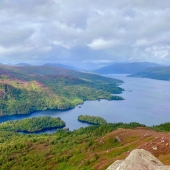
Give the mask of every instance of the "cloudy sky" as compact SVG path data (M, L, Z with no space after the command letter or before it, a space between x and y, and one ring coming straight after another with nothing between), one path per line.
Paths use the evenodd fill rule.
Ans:
M90 61L94 63L121 62L144 61L155 62L165 64L170 64L170 0L0 0L0 63L13 63L25 62L34 64L41 63L61 63L70 62L77 63Z

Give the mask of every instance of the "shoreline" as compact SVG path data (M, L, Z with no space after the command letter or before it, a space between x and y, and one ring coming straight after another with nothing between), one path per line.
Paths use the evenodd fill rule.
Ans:
M102 98L98 98L94 100L83 100L83 102L76 105L76 106L64 109L52 109L40 110L36 110L29 113L20 114L16 113L18 114L15 114L1 115L0 118L11 116L19 116L26 115L30 115L37 112L48 111L67 111L75 108L75 107L83 105L85 101L98 101L102 100L113 101L121 101L126 99L122 98L124 97L118 96L114 94L112 95L111 93L111 96L116 96L120 99L113 99L115 98L110 99ZM122 94L121 92L120 94Z

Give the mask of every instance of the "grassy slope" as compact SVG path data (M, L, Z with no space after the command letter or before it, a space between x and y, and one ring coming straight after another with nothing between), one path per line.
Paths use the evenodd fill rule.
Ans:
M37 169L46 170L81 170L85 169L90 170L106 169L111 163L118 159L124 159L128 155L130 151L136 148L142 148L148 150L161 160L165 164L170 164L170 145L166 143L170 143L170 133L156 132L147 128L125 129L119 127L136 127L140 124L123 125L121 122L120 124L108 124L97 126L93 126L79 129L75 131L71 132L60 131L54 134L48 135L20 135L16 133L12 132L8 132L0 131L0 170L16 170L20 169L25 170L31 169L33 170ZM157 150L153 150L152 147L155 146L159 149ZM163 138L164 142L161 142ZM118 130L114 130L118 128Z
M40 66L18 67L13 67L1 66L0 69L0 115L15 114L26 114L37 110L56 109L65 109L72 108L86 100L94 100L104 98L109 100L116 99L123 99L121 98L110 95L111 93L118 94L122 92L122 89L117 86L122 83L122 81L114 79L104 77L97 75L73 71L61 68L46 66Z
M168 67L154 67L148 68L145 70L135 74L130 75L130 76L135 77L141 77L154 79L163 80L170 80L170 66L166 66Z

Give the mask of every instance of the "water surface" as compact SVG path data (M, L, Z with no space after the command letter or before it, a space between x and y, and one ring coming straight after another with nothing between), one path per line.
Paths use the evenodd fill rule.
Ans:
M126 77L126 75L117 74L119 75L107 75L107 76L123 80L125 82L120 86L126 90L120 95L126 99L122 101L109 101L105 100L97 101L87 101L79 108L78 106L71 110L64 111L60 111L52 110L36 112L28 115L17 115L1 117L0 122L3 122L9 120L17 120L34 117L45 116L59 117L66 122L66 127L69 127L70 130L78 129L79 127L83 127L88 126L88 124L77 121L77 117L82 114L97 116L101 116L109 122L124 122L128 123L133 121L141 123L148 125L155 125L166 122L170 121L170 81L165 81L142 78Z

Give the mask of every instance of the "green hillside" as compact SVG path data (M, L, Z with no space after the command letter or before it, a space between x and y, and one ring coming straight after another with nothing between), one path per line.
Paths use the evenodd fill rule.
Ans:
M139 72L135 74L129 75L132 77L139 77L148 78L162 80L168 80L169 82L170 78L170 66L163 66L165 67L161 66L163 67L154 67L148 68L143 71Z
M123 147L123 143L118 142L116 136L110 138L106 137L105 140L103 137L108 133L114 130L122 127L127 128L134 128L140 126L144 126L137 123L124 124L122 123L118 123L114 124L105 124L98 126L90 126L85 128L81 128L77 130L71 132L71 131L60 130L53 134L48 134L36 135L32 134L26 135L20 134L16 132L4 130L0 129L0 170L20 170L18 169L26 170L37 170L35 169L44 170L92 170L92 169L96 170L99 168L95 167L103 160L113 161L112 158L117 156L126 151L135 147L135 145L131 144L128 146ZM108 155L107 150L112 148L116 148L116 151L112 151ZM111 162L105 162L101 169L105 169L103 166L108 166ZM129 143L130 142L137 138L129 139ZM0 123L0 127L2 126Z
M43 134L39 135L31 134L20 134L15 131L19 128L23 129L27 128L27 122L35 118L16 121L11 121L9 126L5 126L10 123L8 122L0 124L0 169L3 170L38 170L36 169L45 170L96 170L100 169L103 170L116 160L124 159L130 151L136 148L141 148L148 149L158 157L166 164L170 164L170 146L166 144L170 138L170 133L157 132L152 130L144 125L135 122L129 123L106 123L99 125L91 126L72 131L60 130L53 134ZM165 123L151 128L161 131L170 131L169 127L169 123ZM43 120L47 126L49 119L39 118L35 121L39 123ZM159 150L155 151L152 148L155 144L159 145ZM166 142L160 142L163 138ZM62 122L60 118L56 121Z
M120 80L118 80L100 76L98 75L73 71L61 68L49 66L39 66L17 67L1 66L0 69L0 116L15 114L25 114L40 110L55 109L68 109L72 108L86 100L106 99L109 100L122 100L123 98L116 96L110 94L119 94L124 90L118 86L123 82Z

